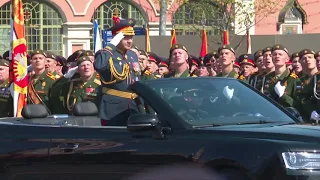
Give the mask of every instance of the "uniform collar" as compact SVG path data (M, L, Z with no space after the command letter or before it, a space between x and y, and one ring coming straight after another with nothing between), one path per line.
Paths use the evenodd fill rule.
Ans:
M4 81L0 83L0 87L4 87L8 85L9 84L9 80L4 80Z
M126 51L121 49L117 47L117 51L122 55L125 55L126 53Z

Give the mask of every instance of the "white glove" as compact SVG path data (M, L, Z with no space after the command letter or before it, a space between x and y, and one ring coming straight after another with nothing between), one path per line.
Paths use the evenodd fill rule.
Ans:
M287 86L282 86L280 82L280 81L275 85L274 89L276 93L279 97L282 97L284 94L286 87Z
M124 36L123 32L121 32L119 33L113 37L111 41L110 40L110 44L114 44L112 45L117 46L124 37Z
M233 96L234 92L234 91L233 87L231 90L229 87L230 86L226 86L223 90L223 93L225 97L229 100L231 100Z
M27 66L27 71L29 72L33 71L32 65L28 65L30 66Z
M320 120L320 115L315 111L314 110L311 114L311 115L310 119L313 120L315 120L318 125L318 121Z
M68 70L66 74L64 74L64 77L68 79L72 78L74 74L78 72L78 66L77 66L75 67L74 67Z

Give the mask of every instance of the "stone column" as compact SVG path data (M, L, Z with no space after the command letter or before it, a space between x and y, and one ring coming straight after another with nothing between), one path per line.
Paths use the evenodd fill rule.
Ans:
M63 26L64 36L65 34L64 41L64 56L66 57L70 56L73 52L79 49L91 50L90 47L90 42L93 38L90 32L93 28L93 23L89 22L65 22Z

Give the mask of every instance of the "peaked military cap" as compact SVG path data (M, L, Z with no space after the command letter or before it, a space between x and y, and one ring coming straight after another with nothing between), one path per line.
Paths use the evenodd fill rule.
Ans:
M244 64L248 64L253 66L255 65L254 60L254 56L251 54L244 54L240 56L239 55L238 61L240 65Z
M169 63L168 59L163 57L157 56L158 64L159 67L167 67L168 68L169 67Z
M307 54L311 54L315 55L315 52L312 50L308 49L304 49L299 52L299 57L301 57Z
M80 58L82 56L93 56L96 54L92 51L90 50L86 50L84 51L80 54Z
M320 55L320 51L319 51L315 53L315 58L319 57Z
M272 51L272 47L268 46L266 47L262 50L262 52L263 54L267 52Z
M287 48L280 44L277 44L272 47L272 52L276 50L282 50L286 52L288 54L289 54L289 50L288 52Z
M148 53L148 61L152 61L156 63L158 63L157 56L156 54L152 52L148 52L147 55Z
M301 57L299 56L299 52L296 52L291 55L291 60L297 57Z
M214 55L210 53L210 54L205 55L203 58L203 65L206 66L210 66L212 64L211 59L213 56Z
M147 54L144 50L138 49L138 50L140 54L140 55L149 56Z
M255 52L254 55L254 61L256 61L259 57L263 56L263 50L259 50Z
M192 65L199 66L201 63L199 58L193 55L189 55L188 62L189 60L189 65L192 66Z
M232 45L222 45L218 50L219 55L223 49L227 49L234 53L235 55L235 53L234 49L230 46Z
M80 57L83 52L85 52L85 50L81 49L79 50L77 50L71 55L67 58L67 62L76 62L76 60Z
M9 50L5 52L4 52L1 59L5 59L10 60L10 51Z
M180 44L176 44L172 45L172 47L170 49L170 56L174 50L177 49L181 49L187 52L188 52L187 48L184 46Z
M10 61L6 59L0 59L0 66L4 66L9 67L10 63Z
M121 18L117 16L113 16L113 20L114 26L109 29L109 31L112 31L112 35L119 34L117 33L121 32L125 35L135 35L134 28L133 28L136 23L137 22L133 19L121 19Z
M46 58L50 58L56 60L56 55L50 51L46 51L44 52L46 57Z
M66 66L67 61L64 57L60 56L56 56L56 60L58 65L61 66Z
M35 55L40 54L46 57L46 53L42 50L38 49L36 50L35 50L30 54L31 58Z
M90 61L92 63L91 59L87 56L83 56L79 58L78 58L77 63L78 67L82 62L86 61Z
M233 66L239 68L240 68L240 63L238 61L234 61Z

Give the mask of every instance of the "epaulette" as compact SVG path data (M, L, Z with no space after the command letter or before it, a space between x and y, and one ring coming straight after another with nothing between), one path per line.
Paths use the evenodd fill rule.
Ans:
M94 83L99 84L97 85L101 85L101 81L98 79L94 79Z
M49 72L48 71L47 75L50 79L54 80L58 79L54 76L56 75L54 75Z
M61 76L57 74L55 76L56 79L59 79Z
M160 78L163 77L159 74L155 75L156 78Z
M194 74L190 77L198 77L198 76Z
M236 78L236 80L239 76L239 74L237 73L235 73L234 78Z
M246 76L241 75L238 77L238 79L243 80L247 79L244 77Z
M152 74L150 71L147 70L143 73L148 76Z
M299 78L297 77L299 76L294 73L291 73L290 76L291 77L295 79Z

